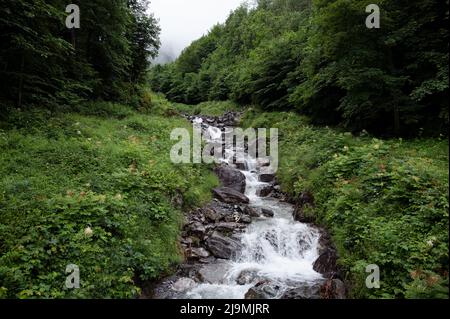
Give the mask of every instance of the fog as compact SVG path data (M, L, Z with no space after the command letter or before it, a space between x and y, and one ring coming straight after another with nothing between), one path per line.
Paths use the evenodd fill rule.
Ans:
M149 12L154 13L155 17L159 20L161 28L161 40L162 44L159 55L154 63L165 63L174 60L181 52L186 47L194 40L207 33L212 26L218 23L223 23L231 11L237 8L245 0L150 0Z

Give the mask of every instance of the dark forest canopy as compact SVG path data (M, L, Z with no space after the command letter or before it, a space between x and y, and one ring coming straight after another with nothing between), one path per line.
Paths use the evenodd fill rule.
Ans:
M46 106L65 104L73 104L86 99L98 99L126 101L135 93L136 85L141 82L148 69L150 59L156 56L159 45L159 27L155 18L145 13L150 2L146 0L107 0L71 1L80 7L80 29L69 29L65 26L67 1L57 0L24 0L6 1L0 0L0 27L1 31L0 50L0 102L3 106L0 113L5 112L7 107L22 107L31 105Z
M424 131L430 134L438 134L447 131L448 117L448 1L431 0L387 0L379 3L381 11L381 29L368 29L365 24L368 14L365 9L372 1L354 0L259 0L257 8L242 6L233 12L223 25L217 25L205 36L191 44L174 63L154 68L151 77L152 89L165 93L173 101L194 104L202 101L232 99L243 104L254 103L268 110L284 110L293 109L310 116L316 124L340 124L355 131L366 130L376 134L416 135Z

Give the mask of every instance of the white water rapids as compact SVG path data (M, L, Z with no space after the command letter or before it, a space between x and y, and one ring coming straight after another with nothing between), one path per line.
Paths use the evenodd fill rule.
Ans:
M228 271L224 272L220 282L209 284L199 284L186 292L185 298L203 299L207 298L222 299L243 299L247 291L259 281L267 280L280 287L275 298L279 298L286 290L316 283L322 280L322 275L313 270L313 264L319 256L318 251L320 234L318 230L308 225L294 221L292 214L294 206L274 198L262 197L257 196L257 190L268 184L259 181L259 169L256 159L248 157L245 161L246 169L241 171L246 176L246 189L245 194L250 200L250 206L256 209L265 208L274 212L274 218L261 217L254 219L241 236L241 242L243 246L242 252L233 260L229 261ZM221 142L223 132L217 128L203 124L203 128L212 142ZM243 271L250 271L256 274L254 282L244 285L239 285L236 280ZM232 145L225 145L225 162L231 166L234 153ZM193 123L201 124L202 120L198 118Z

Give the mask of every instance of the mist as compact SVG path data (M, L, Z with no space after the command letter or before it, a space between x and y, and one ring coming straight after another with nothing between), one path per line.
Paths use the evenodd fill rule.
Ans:
M154 61L155 64L163 64L175 60L180 54L192 41L197 39L208 32L215 24L224 22L232 10L236 9L241 4L245 2L244 0L151 0L149 8L149 12L153 13L159 21L161 29L161 46L158 57Z

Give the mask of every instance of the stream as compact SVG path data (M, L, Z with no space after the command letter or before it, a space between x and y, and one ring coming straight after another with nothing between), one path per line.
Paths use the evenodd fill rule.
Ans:
M262 166L257 159L246 156L244 160L244 165L239 165L239 170L245 177L245 195L249 200L248 206L257 211L264 209L271 211L273 216L265 216L253 217L251 222L240 232L234 234L234 238L240 242L241 249L229 259L215 259L210 262L196 264L197 269L202 276L197 275L193 278L173 278L160 286L160 290L173 289L175 293L161 298L212 299L267 299L286 298L285 293L291 291L300 291L302 298L317 298L318 292L325 281L324 276L313 269L314 262L319 258L321 233L315 226L294 221L293 217L294 205L270 196L266 197L258 196L258 191L270 184L260 181L260 177ZM201 126L204 133L210 137L208 141L222 143L223 132L221 128L209 125L201 118L193 118L193 123ZM222 165L238 168L233 162L236 152L232 145L225 144L225 154Z

